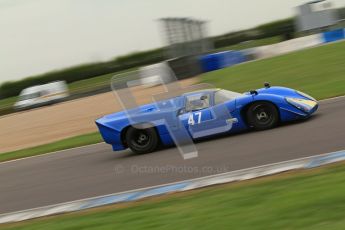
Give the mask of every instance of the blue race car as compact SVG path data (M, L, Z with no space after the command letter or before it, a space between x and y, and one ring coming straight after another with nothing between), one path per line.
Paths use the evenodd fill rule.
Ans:
M164 100L151 104L144 105L136 108L108 115L96 120L98 128L105 142L112 145L114 151L119 151L129 148L136 153L148 153L156 150L159 145L167 146L176 144L176 140L190 139L195 140L223 133L235 133L250 129L261 130L271 129L280 123L309 118L318 109L318 104L316 100L307 94L288 88L282 87L272 87L266 82L265 87L242 94L221 89L212 89L204 90L188 93L166 100Z

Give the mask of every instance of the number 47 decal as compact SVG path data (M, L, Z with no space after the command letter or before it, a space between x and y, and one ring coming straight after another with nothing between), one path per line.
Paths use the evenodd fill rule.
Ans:
M188 123L190 125L195 125L194 114L197 116L197 124L200 124L201 122L202 113L201 112L197 112L193 114L192 112L189 116Z

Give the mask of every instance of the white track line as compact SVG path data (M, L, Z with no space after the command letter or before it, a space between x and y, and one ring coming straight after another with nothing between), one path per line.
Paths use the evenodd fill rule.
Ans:
M34 156L27 157L13 160L2 162L0 162L0 165L8 163L12 163L18 161L25 160L38 157L41 157L54 154L59 153L66 151L78 149L92 146L102 144L106 143L105 142L101 142L99 143L88 145L72 148L61 150L53 152L43 154ZM345 98L345 96L337 96L339 97L335 97L321 100L318 102L324 102L331 101L343 98Z
M344 96L339 96L331 98L325 99L318 101L321 102L332 101L338 99L345 98L345 94Z
M73 150L89 147L102 144L105 144L105 142L101 142L99 143L98 143L82 146L72 148L56 151L43 154L39 155L33 156L22 158L12 160L3 162L0 162L0 165L8 163L12 163L18 161L25 160L33 158L41 157L45 156L59 153L71 150Z

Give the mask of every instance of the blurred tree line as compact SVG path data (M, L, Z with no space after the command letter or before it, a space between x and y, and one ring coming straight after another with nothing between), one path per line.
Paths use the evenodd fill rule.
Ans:
M279 35L285 37L284 41L285 40L293 38L295 31L295 23L294 18L290 18L281 20L261 25L255 28L250 29L241 31L233 32L219 36L213 38L215 48L220 48L237 44L243 42L247 41L267 38L277 36Z
M64 80L68 83L90 78L105 74L112 73L132 68L151 64L163 61L165 58L164 48L142 52L133 53L128 55L122 56L107 62L87 64L51 72L17 81L3 83L0 87L0 99L18 95L22 89L39 84L44 84L53 81L60 80ZM286 40L293 38L295 31L295 26L294 18L289 18L287 19L281 20L261 25L251 29L233 32L211 38L215 48L221 48L252 40L267 38L275 36L282 36ZM345 18L345 8L343 8L338 11L342 18Z

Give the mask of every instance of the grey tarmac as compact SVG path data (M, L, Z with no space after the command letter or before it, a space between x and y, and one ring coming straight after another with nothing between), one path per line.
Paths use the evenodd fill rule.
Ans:
M305 121L287 124L271 130L259 132L248 132L240 134L220 137L202 141L196 144L200 156L194 159L184 160L176 148L163 149L154 153L142 155L135 155L128 150L120 152L113 152L110 146L104 143L59 152L42 156L8 162L0 164L0 214L65 202L163 184L252 167L341 150L345 150L345 97L321 102L319 110L312 118Z

